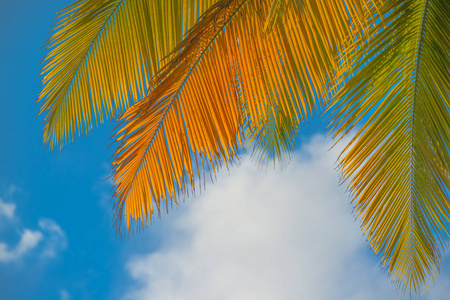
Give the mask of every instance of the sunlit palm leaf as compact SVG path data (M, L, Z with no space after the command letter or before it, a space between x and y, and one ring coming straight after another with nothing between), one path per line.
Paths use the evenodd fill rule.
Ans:
M334 67L335 56L342 44L352 33L348 25L350 19L359 20L358 13L365 16L363 1L356 1L348 8L342 0L304 1L301 9L293 5L288 5L275 26L267 31L263 28L272 8L264 1L236 0L222 0L204 14L174 51L174 56L152 83L151 92L147 97L127 110L123 117L123 126L116 136L120 143L113 163L117 216L117 222L122 223L122 216L127 229L135 222L141 224L153 215L153 200L159 213L162 203L172 200L176 202L178 193L194 190L196 178L203 178L206 169L214 173L221 164L227 165L234 158L239 147L244 143L255 141L257 155L280 157L292 148L294 136L299 125L309 118L322 104L323 97L328 87L328 71ZM353 13L349 18L347 8ZM360 12L354 7L362 7Z
M293 9L301 10L303 5L303 0L272 0L270 5L270 9L267 15L264 26L264 30L272 29L274 25L283 19L284 15L288 10Z
M350 188L356 203L356 213L368 238L370 246L374 252L382 254L382 263L404 291L421 292L439 271L440 253L449 238L450 220L450 208L448 196L450 158L448 148L450 144L450 57L450 37L448 33L450 26L450 2L446 0L397 0L388 1L382 12L386 16L385 23L380 23L369 33L372 37L369 44L358 41L343 53L344 65L352 65L346 84L331 104L332 123L337 135L343 135L356 126L360 126L353 141L347 147L340 160L343 178L350 180Z
M281 53L280 58L288 72L283 75L288 79L281 84L281 88L285 88L290 91L286 94L288 106L291 100L296 106L300 100L301 106L312 108L311 114L306 113L300 121L293 122L285 112L278 113L279 105L269 101L268 105L274 109L268 109L267 114L260 116L262 126L254 130L247 130L246 139L248 144L253 142L253 153L260 165L267 165L271 159L274 163L277 159L281 165L286 157L288 159L300 126L323 105L325 100L325 92L333 91L333 87L341 82L330 81L328 73L335 69L336 54L346 45L353 36L359 35L366 30L373 20L372 14L377 11L382 1L339 1L272 0L264 25L264 36L273 28L283 37L277 50ZM290 89L291 80L292 81L299 81L304 93L300 96ZM277 88L268 84L269 91L277 94ZM248 118L243 119L247 122L252 120ZM318 101L311 106L311 101ZM259 97L253 101L260 101Z
M82 135L107 119L116 119L132 103L146 96L149 81L168 60L162 60L180 41L184 32L194 24L199 16L216 0L169 0L159 1L137 0L80 0L59 12L52 36L47 43L49 53L44 61L45 65L42 70L44 87L39 96L40 112L45 114L44 129L44 141L52 148L73 140L75 134Z

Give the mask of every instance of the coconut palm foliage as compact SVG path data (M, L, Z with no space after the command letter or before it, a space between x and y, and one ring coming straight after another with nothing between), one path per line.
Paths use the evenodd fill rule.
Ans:
M450 206L448 198L450 158L448 148L450 144L450 73L450 2L446 0L388 0L383 8L386 18L366 34L373 36L368 44L358 40L342 53L343 64L351 67L344 76L347 82L330 104L329 110L336 135L344 135L355 126L359 127L354 138L342 155L340 162L343 179L350 179L349 188L356 204L356 215L361 219L362 227L374 252L382 255L382 263L404 290L411 288L417 293L438 273L441 251L448 241L450 225Z
M40 114L45 114L44 140L50 148L61 146L73 140L74 136L86 133L107 119L114 120L124 112L130 105L146 95L149 81L168 60L167 54L180 42L183 35L206 9L218 0L171 0L159 1L137 0L80 0L58 13L51 37L46 44L48 51L41 73L44 85L38 99L40 103Z
M171 200L177 202L177 194L195 190L196 179L204 177L204 170L216 171L222 164L226 166L234 160L237 150L243 143L255 141L255 152L276 158L291 149L297 128L322 105L323 94L327 91L327 72L333 67L336 54L343 40L351 35L344 4L341 0L304 3L302 7L286 4L278 26L266 32L264 26L272 8L262 2L243 0L219 1L211 7L188 33L186 38L173 50L172 59L151 82L149 95L126 111L122 117L123 125L116 136L120 143L113 162L113 171L118 221L124 216L125 227L129 228L133 220L142 225L152 215L154 202L159 213L161 204Z
M112 163L116 224L127 232L144 225L181 196L200 190L202 181L223 166L227 167L236 160L239 149L252 147L256 158L263 165L289 155L299 127L325 107L335 136L342 137L355 127L356 134L341 156L339 161L343 179L348 181L356 206L356 211L373 251L382 255L382 262L402 289L420 293L437 274L441 252L448 238L449 208L447 193L449 182L447 171L450 164L447 147L448 131L449 45L448 31L450 4L443 0L222 0L215 1L160 0L80 1L60 12L51 38L48 43L49 51L43 70L44 88L40 95L41 113L45 113L44 141L51 147L60 146L107 119L121 119L115 137L119 144Z

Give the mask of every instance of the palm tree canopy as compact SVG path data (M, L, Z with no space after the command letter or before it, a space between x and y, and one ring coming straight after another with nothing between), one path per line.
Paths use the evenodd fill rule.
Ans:
M145 225L169 203L200 188L202 180L234 162L240 149L252 145L254 154L262 166L290 155L299 126L325 108L333 136L341 138L355 128L356 134L339 159L343 180L348 180L358 216L373 251L382 255L382 263L404 291L420 293L438 273L441 252L449 236L448 170L450 163L447 147L449 135L449 54L450 2L443 0L221 0L214 1L188 0L151 1L144 0L80 0L58 14L58 20L47 44L49 51L42 71L44 87L39 97L41 113L45 114L44 141L52 148L70 141L108 119L120 119L120 125L115 135L118 145L112 164L116 220L119 230L123 224L126 232Z

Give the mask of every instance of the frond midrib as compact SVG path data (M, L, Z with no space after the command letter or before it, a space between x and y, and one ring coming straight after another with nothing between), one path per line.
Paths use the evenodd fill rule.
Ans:
M142 158L148 154L152 147L153 143L159 132L163 126L165 118L170 112L172 107L176 100L179 100L179 94L182 90L193 71L197 68L196 67L201 61L203 59L206 52L218 36L222 33L224 28L229 24L238 11L242 8L244 4L250 0L244 0L236 9L231 15L230 17L220 28L214 35L199 56L187 73L180 87L176 92L172 98L157 127L147 147L145 152L143 153ZM141 159L132 180L129 188L126 194L123 198L124 199L128 198L128 196L137 177L138 172L141 168L144 160Z
M409 184L410 194L408 202L409 202L409 235L411 236L416 231L415 227L417 226L414 204L416 196L413 187L415 184L415 174L417 170L414 151L417 143L415 134L416 128L416 112L417 92L419 84L419 75L422 62L421 57L423 46L429 6L429 0L425 0L419 31L419 35L417 43L416 57L416 61L414 69L414 75L412 99L411 118L410 143L409 164ZM412 264L413 255L410 255L407 263ZM411 251L413 241L409 241L409 251Z
M110 14L99 28L100 28L98 32L92 40L88 47L84 50L82 55L79 56L79 60L77 63L77 67L71 71L70 81L67 82L61 90L64 90L64 94L60 93L58 97L58 101L53 104L54 105L58 104L58 109L53 113L51 118L52 122L47 123L52 125L50 126L54 127L54 119L57 114L57 112L61 110L61 103L66 97L68 91L70 87L73 83L84 61L86 61L88 54L96 43L96 42L105 31L106 26L112 19L120 7L121 7L125 0L120 0L116 5L116 6ZM38 115L43 113L42 105Z

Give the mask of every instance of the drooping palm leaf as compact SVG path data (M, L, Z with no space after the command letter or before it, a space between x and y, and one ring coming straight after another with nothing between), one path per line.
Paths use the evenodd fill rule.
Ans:
M195 23L199 16L217 0L169 0L159 1L137 0L79 0L58 13L52 36L46 44L49 51L42 72L44 86L39 96L40 114L45 114L44 127L44 141L51 148L72 141L75 135L80 135L103 123L105 119L115 119L132 104L146 95L149 81L169 59L164 59L181 40L184 33Z
M342 53L343 66L352 65L344 77L348 82L332 102L329 110L336 136L343 135L356 126L360 126L354 138L343 153L340 162L343 178L350 180L349 187L356 203L356 213L368 238L370 246L375 253L382 255L382 263L404 291L420 293L438 273L441 251L448 241L450 225L450 206L448 197L450 157L448 147L450 143L450 34L450 2L446 0L394 0L387 2L381 13L386 16L384 23L380 23L367 34L373 37L369 43L357 41Z
M175 49L171 60L152 81L150 95L127 110L122 118L123 126L116 136L120 143L113 162L117 216L119 224L124 219L125 227L129 229L134 223L141 224L153 215L155 203L158 213L162 203L172 200L176 202L178 193L195 190L196 178L204 178L205 169L213 173L223 164L227 165L234 158L239 147L247 142L255 142L257 152L276 157L291 149L298 125L308 119L322 104L322 97L328 89L328 71L333 68L337 51L353 32L349 25L349 19L363 23L360 16L368 17L368 3L358 0L347 6L342 0L304 1L302 7L288 5L275 26L267 31L263 28L270 13L270 6L264 1L236 0L222 0L210 8Z

